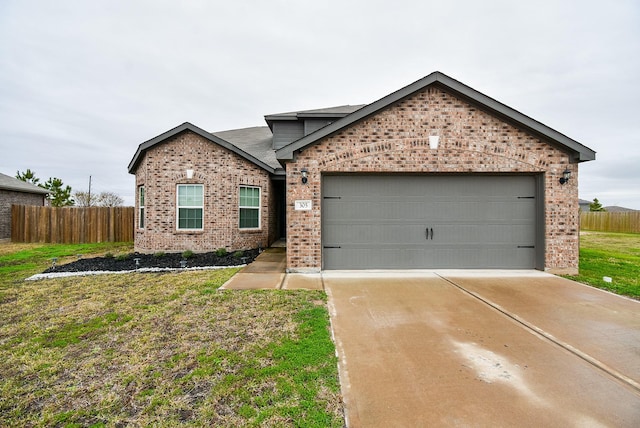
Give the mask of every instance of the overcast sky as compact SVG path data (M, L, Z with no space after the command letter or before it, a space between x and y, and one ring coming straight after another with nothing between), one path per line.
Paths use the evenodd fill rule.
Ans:
M585 1L409 0L236 1L82 0L0 0L0 172L13 176L29 167L43 181L56 176L75 190L86 191L92 175L92 192L111 191L123 196L127 205L134 205L134 178L126 169L139 144L187 121L211 132L265 124L264 114L348 104L370 103L437 70L529 116L597 151L597 160L580 164L580 198L640 209L640 3L636 0Z

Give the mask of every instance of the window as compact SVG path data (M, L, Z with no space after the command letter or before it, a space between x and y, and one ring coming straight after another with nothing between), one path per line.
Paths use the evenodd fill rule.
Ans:
M144 186L139 186L138 198L139 212L139 227L140 229L144 229L145 225L145 190Z
M260 227L260 188L256 187L240 186L239 220L239 229L255 229Z
M177 218L178 216L177 227L178 230L203 230L203 185L177 185Z

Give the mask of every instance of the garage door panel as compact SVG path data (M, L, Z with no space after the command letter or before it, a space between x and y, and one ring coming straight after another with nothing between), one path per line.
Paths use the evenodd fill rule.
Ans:
M325 248L322 255L325 259L325 264L332 266L332 269L340 269L344 270L353 269L415 269L417 264L422 263L425 258L432 258L433 256L428 249L416 248L394 249L373 249L369 247L362 247L355 246L347 248ZM345 254L350 254L346 258Z
M395 220L402 221L407 218L415 220L434 218L434 217L442 214L436 205L430 205L422 201L383 200L371 201L362 201L344 198L345 199L327 201L325 204L327 210L324 214L332 219L339 220L359 219L364 221L371 220L390 221Z
M468 224L437 226L433 229L434 242L443 242L464 245L476 245L481 247L493 244L504 244L511 248L515 248L519 245L533 245L535 241L535 237L530 223L509 225L501 224L474 223Z
M534 262L535 256L533 249L524 248L520 249L493 247L476 248L472 247L434 247L429 249L419 248L373 249L369 247L360 247L356 245L339 248L325 248L324 252L325 262L334 269L453 269L461 268L494 269L512 268L511 264L528 265Z
M530 176L365 176L324 176L322 216L323 264L325 269L420 268L533 268L535 264L536 221L535 178Z
M416 244L423 245L426 240L426 228L421 225L411 224L387 223L359 222L352 222L344 224L327 225L328 230L324 236L324 241L334 246L337 245L346 246L354 244L374 244L382 242L386 242L390 245L397 246Z

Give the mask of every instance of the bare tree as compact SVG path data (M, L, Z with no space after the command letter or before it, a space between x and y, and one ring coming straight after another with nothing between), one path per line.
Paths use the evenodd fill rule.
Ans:
M77 191L74 195L77 206L82 207L100 206L105 207L110 207L121 206L124 204L124 200L120 196L113 192L102 192L98 195L83 191Z
M97 205L97 197L88 193L90 192L77 191L74 195L75 200L77 206L82 207L88 207Z
M122 206L124 203L124 199L115 193L111 192L101 192L97 198L97 205L105 207L111 207Z

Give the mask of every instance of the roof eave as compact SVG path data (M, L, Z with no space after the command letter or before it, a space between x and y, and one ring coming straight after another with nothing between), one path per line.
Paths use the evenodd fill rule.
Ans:
M352 113L299 113L297 117L300 118L342 118Z
M324 119L322 118L331 119L339 119L353 113L353 111L349 112L341 111L325 111L338 108L347 107L352 107L358 109L364 107L361 105L356 105L352 106L342 106L333 108L313 110L308 110L293 112L278 113L265 115L264 118L271 129L274 121L296 121L300 119L311 118L309 119L317 118Z
M264 116L265 120L268 121L276 121L287 120L294 121L298 119L298 118L297 114L275 114L273 115L268 115Z
M35 194L44 196L50 193L50 191L46 189L42 188L24 188L19 186L3 185L4 186L0 186L0 190L4 190L24 193Z

